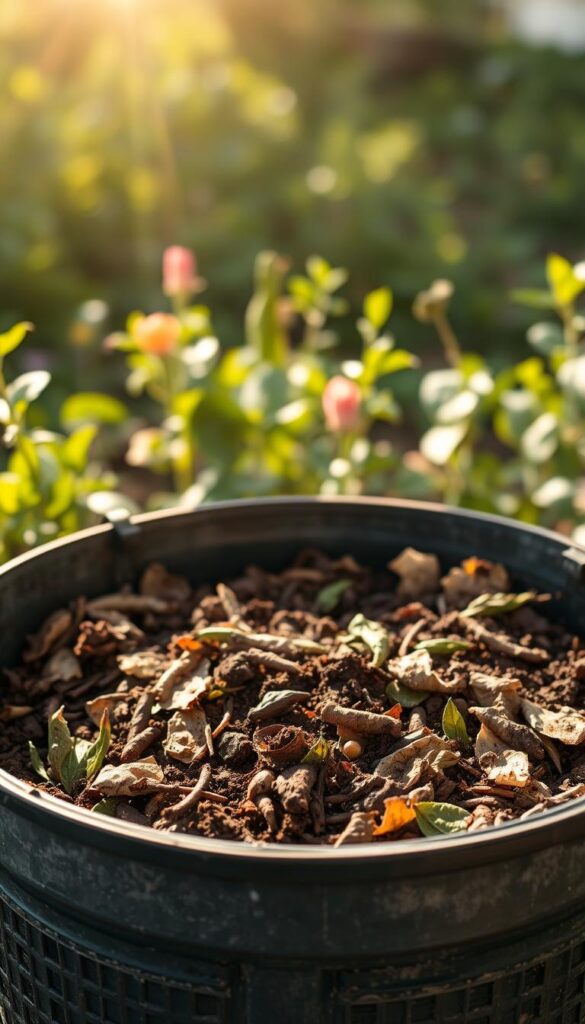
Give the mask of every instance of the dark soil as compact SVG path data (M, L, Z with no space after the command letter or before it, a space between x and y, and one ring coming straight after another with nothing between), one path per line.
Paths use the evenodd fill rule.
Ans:
M440 580L434 560L376 571L360 566L349 556L334 561L317 551L302 551L292 567L276 576L254 566L229 584L196 588L153 564L137 587L93 602L82 599L53 615L29 641L20 667L5 670L0 738L0 767L53 797L149 827L249 842L341 845L347 842L386 842L450 831L471 830L531 816L585 792L585 718L582 714L585 682L584 641L546 618L547 595L534 595L514 611L497 608L494 614L461 615L478 595L515 593L504 568L471 558ZM112 737L99 770L68 780L57 753L48 758L48 724L65 718L80 760L84 741L95 742L103 709L103 738L109 721ZM420 642L449 638L471 645L445 654L431 652L425 670L434 677L431 692L412 679L409 657ZM542 708L563 713L575 733L570 743L559 738L555 716L542 729L530 724L525 698ZM379 655L350 624L358 612L385 631L386 649ZM484 711L488 742L497 740L493 751L476 741ZM31 763L31 740L49 777L41 778ZM416 741L421 743L385 768L380 762ZM476 684L478 671L494 683L491 698ZM180 664L164 692L164 673L180 659ZM421 809L433 824L423 828ZM453 731L453 707L461 732ZM178 748L168 741L178 731ZM156 777L144 778L144 764ZM359 712L349 724L346 711ZM444 822L454 812L456 825Z

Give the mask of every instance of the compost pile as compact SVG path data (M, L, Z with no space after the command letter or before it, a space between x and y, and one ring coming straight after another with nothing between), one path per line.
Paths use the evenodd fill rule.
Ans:
M135 592L128 589L57 610L29 640L19 669L5 669L0 738L0 766L44 792L99 813L157 829L252 842L345 845L461 833L528 817L585 793L585 717L582 713L585 655L582 641L544 616L551 595L515 591L505 567L471 557L442 577L437 557L408 548L379 572L360 566L350 555L334 560L317 551L303 551L292 567L276 575L251 565L238 580L192 590L188 582L154 563L145 571Z

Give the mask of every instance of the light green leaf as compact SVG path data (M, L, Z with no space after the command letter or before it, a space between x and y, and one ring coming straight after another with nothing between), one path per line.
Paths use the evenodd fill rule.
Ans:
M0 512L6 515L15 515L19 511L20 505L20 489L21 481L18 473L8 472L0 473Z
M376 330L381 330L391 314L393 300L392 291L386 287L381 287L371 292L365 297L363 309L365 317L373 325Z
M36 747L32 741L28 741L28 746L31 764L36 773L47 782L51 781Z
M380 623L366 618L361 612L353 617L348 626L348 632L351 639L356 639L363 642L372 652L372 664L379 667L387 660L389 649L389 639L387 630Z
M416 706L426 700L430 695L430 691L416 691L400 683L396 680L391 680L385 688L385 692L389 700L400 703L403 707L410 708Z
M496 617L514 611L538 597L535 591L530 591L517 594L498 593L488 594L483 594L474 599L470 603L460 614L464 617L474 617L485 616Z
M22 402L26 406L38 398L50 382L51 374L44 370L37 370L25 373L17 377L10 383L6 386L6 395L12 407L15 408L20 407Z
M70 428L87 423L118 424L124 421L128 415L128 410L122 402L112 396L96 392L81 392L71 396L63 403L60 413L61 420L65 427Z
M108 709L106 708L103 713L101 720L98 736L85 755L83 763L86 778L90 780L97 774L102 765L111 741L111 729Z
M21 322L16 324L6 332L0 335L0 358L4 357L17 348L22 342L29 331L33 330L33 325L29 322Z
M102 814L107 816L116 817L116 810L119 800L115 797L106 797L101 800L91 808L92 813Z
M519 304L538 309L553 309L555 304L553 295L550 292L543 289L516 289L511 292L510 296L513 301Z
M324 763L329 753L330 745L326 739L321 735L310 748L302 760L301 763L320 765Z
M426 650L432 655L447 655L458 651L470 649L473 645L471 642L459 639L447 638L435 638L421 641L415 645L415 650Z
M539 416L525 431L521 439L521 451L527 460L539 465L548 461L554 454L557 449L559 440L559 424L556 416L551 412L545 412Z
M468 745L470 741L464 718L450 696L443 710L442 721L442 726L443 732L446 738L459 741Z
M339 579L327 585L320 590L315 599L315 606L317 610L326 613L332 612L338 604L343 594L351 584L351 579Z
M64 709L62 705L49 719L48 728L48 760L53 778L57 781L63 781L62 775L64 766L74 749L74 744L66 721L63 713Z
M74 431L62 444L59 453L61 462L66 466L75 472L80 473L85 469L87 462L91 445L97 433L97 427L93 425L87 424Z
M466 821L469 816L469 812L452 804L430 801L422 801L414 805L417 823L424 836L431 837L446 834L456 833L464 830Z
M546 267L547 278L557 307L566 307L572 305L585 286L585 283L576 276L573 267L570 262L556 252L547 256Z

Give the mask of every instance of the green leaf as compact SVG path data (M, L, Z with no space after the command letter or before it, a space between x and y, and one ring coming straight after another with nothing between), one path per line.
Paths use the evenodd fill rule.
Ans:
M38 370L25 373L17 377L10 383L6 386L6 395L12 407L17 409L23 402L25 406L36 400L48 385L51 379L51 374L44 370Z
M470 649L474 644L460 639L442 638L433 639L423 640L416 644L414 650L426 650L432 655L447 655L462 650Z
M69 397L63 404L60 411L60 418L65 427L72 428L87 423L118 424L124 421L128 415L127 407L119 400L111 396L96 392L85 392L75 394Z
M404 707L409 708L414 707L426 700L430 696L430 692L426 691L416 691L400 683L396 680L392 680L386 685L385 692L388 698L393 702L398 702Z
M0 358L5 356L17 348L22 342L29 331L33 330L33 325L28 322L21 322L16 324L6 332L0 335Z
M545 412L539 416L525 431L521 439L521 452L528 461L539 465L548 461L554 454L557 449L559 441L559 423L556 416L551 412Z
M322 588L318 593L315 600L315 606L317 610L326 613L332 612L338 604L343 594L352 583L351 579L340 579Z
M108 709L105 709L101 719L99 733L97 739L90 747L85 756L83 763L86 778L90 780L98 773L102 765L111 741L111 729Z
M432 427L422 437L420 443L420 449L423 455L432 463L437 466L444 466L451 458L466 435L468 430L468 422L462 422L456 424Z
M59 452L61 463L79 474L85 469L88 459L90 447L97 433L97 427L93 425L87 424L74 431L62 444Z
M9 472L4 472L0 474L0 512L6 515L12 516L17 514L21 506L20 497L21 481L20 477L17 473Z
M107 816L116 817L116 809L119 802L118 798L114 797L108 797L102 799L91 808L92 813L102 814Z
M351 638L361 641L372 651L372 664L379 667L387 660L389 649L389 639L387 630L378 622L367 619L361 612L353 617L348 626L348 632Z
M51 781L36 747L29 739L28 746L31 764L36 773L47 782Z
M486 616L495 617L514 611L538 597L535 591L530 591L517 594L498 593L488 594L483 594L474 599L470 603L459 615L466 617Z
M48 760L52 775L55 780L64 783L62 776L65 764L74 750L74 744L66 721L63 713L64 709L62 705L49 719L48 730ZM65 770L67 775L70 765Z
M430 801L422 801L414 805L417 823L423 835L429 837L460 832L465 829L465 822L469 816L469 812L452 804Z
M464 718L450 696L443 710L442 721L442 726L443 732L446 738L459 741L465 744L470 744L470 742Z
M329 753L330 745L324 736L320 736L310 748L302 760L301 763L320 765L324 763Z
M379 332L387 321L391 313L393 300L392 291L386 287L381 287L371 292L365 297L363 309L365 317Z
M511 292L510 296L513 301L519 304L538 309L550 309L555 307L554 297L550 292L543 289L516 289Z
M557 306L562 308L572 305L585 286L585 282L581 281L575 274L573 267L570 262L556 252L547 256L546 267L547 278Z

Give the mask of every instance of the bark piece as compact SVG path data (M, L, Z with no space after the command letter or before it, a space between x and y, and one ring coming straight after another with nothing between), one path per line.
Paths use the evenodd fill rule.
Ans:
M286 769L276 778L275 787L285 811L291 814L302 814L308 812L311 798L311 792L317 777L317 769L312 765L295 765Z
M319 715L323 721L337 726L359 736L370 735L388 735L396 738L401 735L402 729L400 721L391 716L342 707L331 702L327 702L320 708Z
M474 715L512 749L525 751L534 760L540 761L544 759L544 750L537 736L528 726L517 723L495 708L469 707L469 713Z

